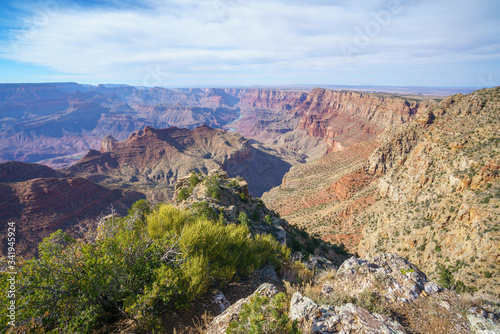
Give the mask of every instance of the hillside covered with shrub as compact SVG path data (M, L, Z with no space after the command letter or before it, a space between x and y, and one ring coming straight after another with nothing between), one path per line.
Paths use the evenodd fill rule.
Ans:
M132 319L137 330L144 332L163 330L162 318L168 318L168 314L189 308L192 301L200 298L211 289L220 289L265 267L279 275L302 271L308 276L310 272L304 266L290 262L292 251L286 244L285 239L294 240L295 248L303 249L304 254L317 253L316 244L324 250L329 247L319 240L315 241L302 232L296 231L258 201L249 196L245 181L227 178L227 174L218 172L204 177L193 173L189 178L190 205L186 207L187 199L179 200L181 205L161 204L153 207L145 200L136 201L125 218L112 215L93 224L86 224L77 238L59 230L43 241L39 247L40 257L23 263L17 275L17 312L16 327L8 327L7 309L1 309L1 331L26 332L89 333L124 319ZM7 289L7 275L2 276L2 289ZM190 197L201 192L205 195L195 201ZM7 296L2 294L3 302L8 303ZM279 236L287 236L279 242Z

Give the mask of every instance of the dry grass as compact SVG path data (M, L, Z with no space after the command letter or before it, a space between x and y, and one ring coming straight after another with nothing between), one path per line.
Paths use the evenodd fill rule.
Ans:
M210 315L206 310L205 312L201 317L201 318L196 317L193 321L193 326L197 334L203 334L205 331L210 325L214 317Z
M296 261L291 261L286 264L282 270L283 279L288 282L295 284L300 284L307 283L311 282L314 276L314 273L306 267L303 263Z

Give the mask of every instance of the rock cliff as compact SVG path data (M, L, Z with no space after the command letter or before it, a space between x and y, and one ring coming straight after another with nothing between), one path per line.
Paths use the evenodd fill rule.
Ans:
M500 277L498 270L500 262L498 216L500 162L498 148L500 88L476 91L468 96L457 95L448 98L432 111L433 121L416 122L396 131L373 153L365 167L369 173L382 175L378 185L378 191L382 199L362 215L365 225L364 237L358 248L360 254L367 255L382 249L404 255L433 277L437 277L441 266L447 267L454 275L455 284L464 284L476 287L482 291L497 295Z
M286 319L296 322L297 327L305 333L412 333L420 334L437 333L494 333L500 330L500 319L495 306L482 303L479 299L473 300L463 298L429 281L427 277L412 264L397 255L380 253L372 258L364 259L352 257L336 270L330 270L327 275L317 275L314 283L299 287L285 284L288 303L281 309L273 308L273 303L266 304L261 301L281 298L278 287L269 283L264 283L252 294L235 302L213 320L205 332L212 334L225 333L228 327L250 328L259 326L262 332L272 332L272 326L282 326ZM250 309L254 310L253 317L241 316ZM260 301L259 308L253 308Z
M409 101L400 97L344 91L338 91L316 88L308 93L282 92L278 94L271 94L282 103L255 103L251 105L259 107L248 111L242 106L242 116L230 125L246 137L258 140L272 147L280 147L306 154L311 161L328 153L342 150L354 144L373 140L387 128L406 123L413 119L425 114L430 108L437 104L434 100L421 100ZM268 101L269 94L275 92L267 92L263 101ZM256 101L260 101L261 94L257 96ZM246 97L241 100L240 104L245 101Z

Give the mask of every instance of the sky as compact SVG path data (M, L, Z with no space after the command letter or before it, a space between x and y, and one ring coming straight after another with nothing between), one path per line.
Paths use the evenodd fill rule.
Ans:
M276 85L358 85L452 87L488 87L500 85L500 0L203 0L77 0L0 0L0 82L75 82L87 84L106 83L172 87Z

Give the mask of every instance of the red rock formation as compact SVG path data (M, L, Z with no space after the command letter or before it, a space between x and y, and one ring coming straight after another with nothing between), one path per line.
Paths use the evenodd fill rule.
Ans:
M174 186L178 179L188 174L192 171L201 172L207 172L214 169L224 169L232 176L240 175L248 180L251 193L258 196L272 187L279 184L285 172L289 170L290 164L277 157L252 146L250 142L236 133L213 129L204 125L192 130L172 127L165 129L156 129L148 127L133 133L125 140L121 142L115 142L109 138L104 139L101 152L92 150L84 157L74 165L65 170L75 176L87 176L98 182L104 180L114 182L139 182L139 184L158 185L164 188Z
M243 108L277 109L280 110L291 110L292 108L297 106L305 100L307 93L301 91L279 90L256 90L250 89L243 92L239 92L241 97L240 101L238 105Z
M353 143L370 140L387 128L391 126L408 122L418 114L425 112L433 103L428 102L408 101L397 98L385 98L374 95L355 92L342 92L317 88L308 94L307 98L301 106L296 111L300 120L297 129L306 131L310 136L323 138L327 143L327 153L337 151L344 146L348 146ZM340 137L341 143L334 139Z

